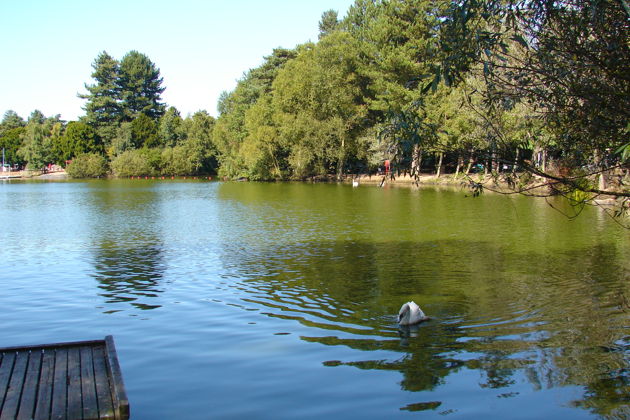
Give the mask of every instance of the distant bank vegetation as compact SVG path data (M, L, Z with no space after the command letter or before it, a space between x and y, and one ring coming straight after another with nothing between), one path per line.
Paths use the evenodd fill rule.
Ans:
M0 125L0 147L5 148L5 161L38 169L52 162L65 166L76 177L217 174L223 177L257 180L278 180L377 172L388 160L393 170L416 176L421 172L466 173L475 169L490 173L524 173L545 178L561 192L580 190L590 197L609 192L627 201L630 121L630 44L630 8L625 0L597 2L582 0L554 2L541 1L469 2L414 0L356 0L342 19L332 9L321 14L319 41L305 43L293 49L275 48L259 67L246 71L233 91L223 93L218 104L219 115L216 119L203 110L185 117L160 99L165 88L158 68L146 55L132 50L119 60L102 51L93 63L92 81L79 96L85 100L85 116L69 122L34 111L26 121L12 111L7 111Z

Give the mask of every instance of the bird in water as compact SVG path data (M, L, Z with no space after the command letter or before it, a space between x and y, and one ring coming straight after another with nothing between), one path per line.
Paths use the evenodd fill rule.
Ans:
M398 319L398 323L402 326L406 326L416 324L431 319L427 316L426 316L419 306L415 302L411 301L403 304L399 312Z

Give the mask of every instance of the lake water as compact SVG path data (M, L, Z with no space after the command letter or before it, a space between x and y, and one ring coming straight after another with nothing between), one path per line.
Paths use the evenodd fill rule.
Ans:
M541 199L487 194L475 199L460 191L316 184L273 184L119 180L86 182L7 182L0 184L0 346L8 346L114 337L134 419L287 418L397 418L421 414L428 418L628 418L630 414L630 234L597 209L587 209L572 222ZM412 299L433 319L414 328L399 329L395 319L400 306Z

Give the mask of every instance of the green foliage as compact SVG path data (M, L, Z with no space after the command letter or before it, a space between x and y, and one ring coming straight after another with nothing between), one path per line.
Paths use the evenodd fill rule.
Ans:
M160 72L147 56L136 51L131 51L123 57L120 63L120 72L118 80L117 79L122 111L127 122L139 117L140 114L144 114L153 120L156 120L164 114L165 106L161 101L160 96L165 89L162 85L163 80L160 76Z
M358 135L363 131L367 109L363 99L363 84L358 72L359 61L357 42L346 32L335 32L323 38L318 45L306 45L301 48L297 57L288 63L279 73L273 85L274 93L272 104L274 110L273 121L282 140L290 148L288 163L294 178L332 173L342 176L347 158L356 154Z
M185 133L183 129L183 121L178 110L174 107L169 107L160 120L158 130L159 140L160 144L169 147L173 147L185 139Z
M565 195L596 188L581 186L571 172L551 172L548 160L563 158L568 169L584 166L602 172L628 169L628 113L630 97L627 64L630 60L630 25L622 2L480 1L461 2L417 0L356 0L342 21L332 9L321 14L319 41L291 49L276 49L257 67L247 71L232 92L223 92L218 104L219 116L216 121L203 110L184 119L175 108L166 109L160 97L164 90L159 70L144 54L131 50L119 62L103 51L92 64L94 84L86 86L86 115L66 128L60 118L46 119L40 111L33 111L26 125L18 115L8 110L0 126L0 140L14 160L27 160L32 167L88 152L106 153L117 176L170 174L177 175L217 172L225 177L264 180L336 175L380 167L386 158L394 163L395 169L417 175L428 166L453 168L466 174L474 165L517 188L525 178L514 173L519 168L553 180ZM627 184L619 184L616 193L627 196ZM472 184L475 195L483 191L482 183ZM501 174L505 164L510 175Z
M155 122L164 114L165 108L160 96L165 89L162 85L163 80L160 76L160 71L147 56L136 51L129 51L119 63L106 52L101 52L92 65L93 71L92 76L97 83L84 85L88 93L77 95L81 98L86 100L84 122L98 130L103 127L117 126L123 122L129 122L144 114ZM115 131L110 128L107 133L99 133L107 140L113 139Z
M18 151L19 156L27 162L28 162L28 167L34 170L43 168L48 162L47 157L46 138L43 124L35 123L29 123L26 127L23 137L23 145Z
M92 77L97 82L91 85L85 84L88 93L77 95L81 98L87 101L84 107L86 113L85 122L95 127L121 122L122 114L121 105L119 101L120 96L119 77L119 63L106 52L102 51L98 56L92 65L93 70Z
M111 161L112 170L115 176L119 177L142 176L153 176L158 174L154 165L156 160L154 153L147 153L147 149L143 150L128 150L123 152Z
M161 172L163 175L174 176L179 176L192 175L196 173L196 170L199 163L192 159L187 148L183 146L175 146L173 147L167 147L162 150L161 155L161 159L162 165Z
M216 172L216 151L212 141L215 121L206 111L197 111L191 118L187 118L184 123L186 130L186 140L181 143L188 155L188 158L193 170L188 173L193 174L202 172L207 173Z
M110 145L107 150L108 156L112 159L126 151L135 149L136 147L132 139L132 130L131 123L127 122L124 122L117 127L115 136L113 138Z
M30 169L35 170L41 169L50 163L53 163L59 160L56 154L55 144L58 143L63 129L63 126L59 116L47 118L39 111L34 111L31 115L22 135L22 143L17 152L18 156L25 161Z
M72 159L72 161L66 168L66 173L73 178L100 178L106 176L108 172L108 164L106 159L102 155L95 153L84 153L78 155Z
M247 112L254 106L261 97L272 94L272 85L279 72L285 65L296 57L297 52L293 50L275 49L272 55L268 56L260 67L250 70L238 84L234 92L222 94L218 106L220 114L213 132L213 142L217 150L218 158L221 163L220 175L236 178L249 175L251 171L246 168L241 153L242 145L248 135L247 126L245 120ZM268 119L267 124L273 124Z
M5 157L5 162L12 165L16 164L21 165L25 163L24 159L18 152L19 149L22 143L22 138L25 132L25 127L17 127L1 131L3 132L0 135L0 149L4 149Z
M130 141L134 148L148 147L149 148L155 147L159 145L158 128L154 121L145 114L139 114L131 123L130 129L131 133Z
M60 137L58 144L57 151L59 159L63 162L73 159L76 156L89 153L102 153L102 148L98 137L95 130L90 126L81 122L70 122L67 126L64 135Z
M27 123L32 124L44 124L46 118L42 112L38 110L34 110L29 117Z
M326 11L322 14L321 19L319 23L319 33L318 37L320 39L338 29L340 25L340 23L338 19L338 15L337 11L331 9Z
M7 130L9 130L25 126L25 122L16 112L12 110L6 111L0 124L0 134Z

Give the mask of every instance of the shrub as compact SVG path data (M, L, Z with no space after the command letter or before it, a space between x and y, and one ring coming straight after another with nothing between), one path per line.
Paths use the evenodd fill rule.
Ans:
M111 165L114 175L118 177L143 176L151 176L156 174L156 169L151 165L151 161L147 155L142 149L138 150L128 150L119 155L112 161Z
M195 169L193 160L184 146L176 146L174 147L167 147L163 150L161 155L162 169L162 174L167 175L176 176L191 175L195 173Z
M106 176L108 172L108 167L107 160L101 155L94 153L85 153L76 156L66 168L66 172L73 178L98 178Z

